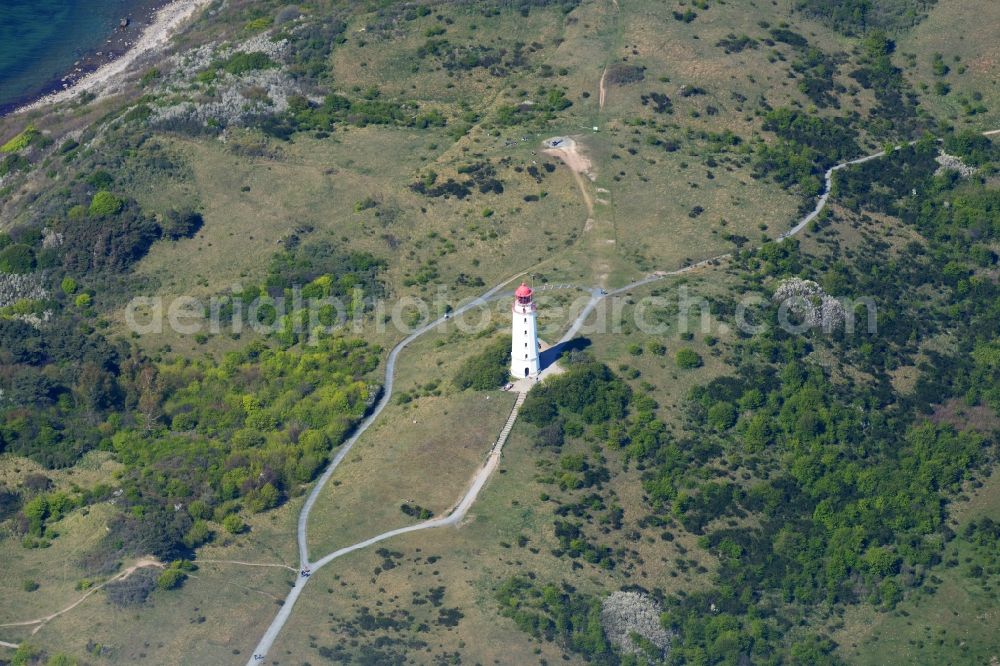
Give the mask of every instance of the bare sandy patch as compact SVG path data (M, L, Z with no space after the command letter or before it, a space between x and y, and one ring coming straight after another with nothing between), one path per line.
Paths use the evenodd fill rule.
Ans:
M593 171L591 161L580 150L579 146L575 140L569 137L558 136L550 138L543 143L547 147L542 152L548 155L556 157L565 163L573 173L583 197L589 217L593 212L593 200L582 176L586 176L591 181L596 180L596 175Z
M574 172L583 174L592 180L596 177L593 173L591 160L581 152L579 144L571 137L554 137L545 141L546 148L543 153L559 158Z

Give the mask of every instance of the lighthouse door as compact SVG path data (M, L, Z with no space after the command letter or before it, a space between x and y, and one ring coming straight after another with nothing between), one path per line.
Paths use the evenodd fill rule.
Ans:
M529 375L529 369L527 366L524 373L525 377L528 377Z

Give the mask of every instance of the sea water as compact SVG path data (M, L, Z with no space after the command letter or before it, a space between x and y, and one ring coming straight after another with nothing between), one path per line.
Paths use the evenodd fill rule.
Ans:
M148 6L150 1L124 0L0 0L0 113L48 92L63 88L60 80L74 68L74 63L102 50L122 19L141 6Z

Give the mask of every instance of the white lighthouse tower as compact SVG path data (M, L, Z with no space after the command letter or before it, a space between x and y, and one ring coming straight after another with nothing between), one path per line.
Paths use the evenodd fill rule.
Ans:
M516 289L512 310L513 315L512 334L511 374L516 377L537 377L540 371L539 362L539 348L536 318L536 308L533 298L533 291L527 284L523 283Z

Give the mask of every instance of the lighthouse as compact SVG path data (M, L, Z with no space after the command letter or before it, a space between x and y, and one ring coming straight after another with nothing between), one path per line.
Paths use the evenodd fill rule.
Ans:
M533 298L533 291L527 284L523 283L516 289L512 310L512 337L511 374L516 377L537 377L539 373L539 348L536 318L536 308Z

